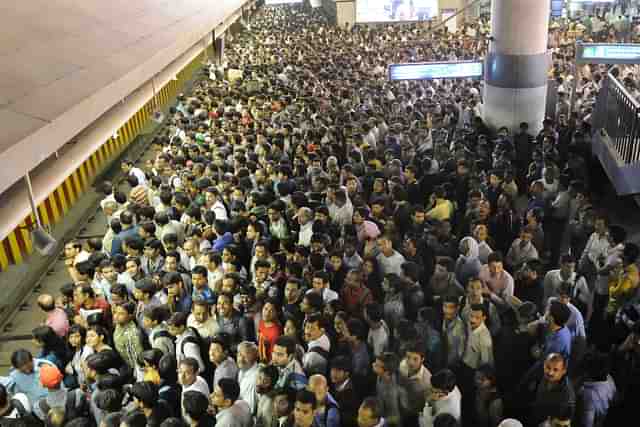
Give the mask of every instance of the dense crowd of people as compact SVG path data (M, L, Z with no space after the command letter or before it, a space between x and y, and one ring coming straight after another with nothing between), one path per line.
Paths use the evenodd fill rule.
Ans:
M143 165L122 162L126 185L105 184L101 207L107 219L105 238L67 242L63 251L70 280L57 295L40 294L37 302L46 320L32 332L40 353L18 350L10 357L13 369L0 389L1 425L68 427L231 427L388 427L604 426L633 416L634 397L640 390L640 309L638 248L591 198L588 108L579 101L572 112L561 95L556 117L547 118L540 133L530 136L526 122L514 134L504 127L493 133L482 121L482 86L479 80L388 82L385 67L392 62L473 59L487 52L486 24L467 25L454 34L417 25L341 28L329 25L323 14L298 7L262 8L226 46L224 63L209 67L190 93L180 96L163 129L152 141L153 160ZM554 66L549 75L562 86L570 75L571 43L554 41L575 36L576 20L553 28ZM597 67L586 67L577 93L582 101L596 94L602 75ZM581 23L581 38L600 32Z

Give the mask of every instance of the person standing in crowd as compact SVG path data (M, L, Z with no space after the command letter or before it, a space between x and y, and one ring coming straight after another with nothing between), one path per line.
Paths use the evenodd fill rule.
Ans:
M70 282L57 294L38 296L44 323L32 331L41 351L35 359L26 349L13 352L4 398L0 387L0 416L16 418L23 409L54 427L234 426L285 427L357 426L452 427L624 426L635 416L634 397L640 383L640 309L637 249L626 229L604 218L599 178L592 167L589 147L596 97L607 79L616 78L635 97L640 86L636 68L624 65L572 69L575 42L626 37L624 10L611 12L605 18L552 20L550 79L567 95L573 79L579 80L569 112L566 95L560 101L562 110L539 123L526 120L513 135L505 126L495 131L484 122L482 81L465 79L387 81L382 77L389 63L473 60L489 54L488 19L470 22L456 31L435 31L417 22L386 26L359 24L348 30L331 25L323 9L281 5L248 11L245 28L226 39L221 65L206 64L154 133L150 163L137 166L127 159L121 166L125 181L109 184L101 205L106 216L104 242L67 241L63 253ZM89 411L63 411L66 396L86 396ZM615 361L611 369L594 347ZM36 406L42 401L51 407L49 413ZM528 131L543 127L537 137Z

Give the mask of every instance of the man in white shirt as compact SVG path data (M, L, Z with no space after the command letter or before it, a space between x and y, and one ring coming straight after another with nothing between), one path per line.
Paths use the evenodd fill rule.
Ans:
M309 376L316 374L323 374L327 372L328 361L331 348L331 343L325 332L324 320L320 314L312 314L306 320L304 327L304 339L307 344L308 350L302 358L304 372Z
M298 245L309 247L311 243L311 238L313 234L313 213L311 209L307 207L301 207L297 213L296 218L300 226L300 229L298 235Z
M258 402L258 396L256 388L259 370L258 357L258 348L254 342L244 341L238 345L237 361L237 365L239 369L238 374L238 380L240 388L240 393L239 398L246 402L249 406L251 413L256 413Z
M195 391L201 393L208 398L209 396L209 388L206 381L201 377L197 375L199 367L198 365L198 361L192 358L185 358L179 363L178 372L178 381L182 388L182 397L189 391ZM181 402L182 414L185 421L189 424L189 418L184 410L184 406Z
M460 423L461 417L461 406L462 396L456 384L456 377L454 373L448 369L443 369L431 377L431 392L427 399L422 415L419 420L420 427L433 427L433 421L439 414L447 413L451 415Z
M380 265L380 268L383 275L391 274L402 275L401 265L405 262L405 258L398 252L394 249L391 237L383 234L378 240L378 245L380 249L380 253L376 257Z
M142 186L147 187L148 185L145 173L141 169L134 166L133 162L129 160L125 160L121 165L121 170L128 175L136 177L138 181L138 185Z
M312 281L312 288L306 293L315 292L321 295L325 304L338 299L339 297L338 293L329 288L330 284L329 274L325 271L318 271L314 273Z

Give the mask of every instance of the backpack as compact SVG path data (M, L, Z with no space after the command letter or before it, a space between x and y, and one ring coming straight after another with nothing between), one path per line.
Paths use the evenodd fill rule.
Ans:
M68 422L74 419L84 417L89 417L89 404L86 398L78 388L67 393L67 398L65 404L65 422ZM46 399L41 399L38 403L43 413L47 415L51 408L46 401Z
M150 348L155 348L155 344L156 340L163 338L167 338L171 339L172 342L174 342L174 338L173 337L168 331L163 329L155 333L156 334L152 333L148 335L148 341L147 339L144 345L146 348L147 344Z
M184 338L181 343L180 353L184 355L185 346L188 342L198 346L200 357L204 366L204 370L200 375L209 382L213 380L214 372L213 366L209 359L208 348L208 343L206 339L202 338L199 332L194 327L187 327L185 332L190 331L191 333Z

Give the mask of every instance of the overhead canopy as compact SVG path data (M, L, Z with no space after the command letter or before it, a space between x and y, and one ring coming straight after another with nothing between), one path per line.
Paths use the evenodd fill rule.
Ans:
M0 189L1 193L90 124L207 35L227 17L238 10L247 0L31 0L24 2L0 2L0 117Z

